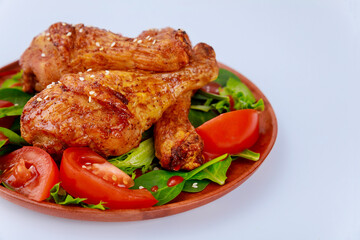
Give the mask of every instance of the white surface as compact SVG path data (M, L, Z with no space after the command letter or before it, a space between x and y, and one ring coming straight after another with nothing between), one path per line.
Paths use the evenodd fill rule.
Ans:
M76 239L147 239L356 239L360 239L360 187L358 147L360 134L358 121L360 116L358 109L360 39L359 35L360 13L360 2L353 0L323 1L314 0L232 1L175 1L170 3L166 1L105 2L85 1L21 1L0 0L0 66L19 58L34 36L54 22L61 21L99 26L129 36L135 36L144 29L169 26L186 29L193 43L203 41L213 46L216 51L218 60L236 69L250 79L266 94L277 114L279 129L277 141L271 153L264 163L252 177L237 189L220 199L197 209L165 218L136 222L115 223L85 222L52 217L25 209L0 198L0 239Z

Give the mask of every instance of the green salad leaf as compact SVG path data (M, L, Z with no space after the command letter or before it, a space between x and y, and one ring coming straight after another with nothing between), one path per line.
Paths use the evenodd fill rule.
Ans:
M186 181L182 190L182 191L187 192L194 193L203 191L211 181L206 179L200 180L191 179Z
M85 199L87 198L75 198L73 197L69 194L60 186L60 182L56 184L55 184L51 190L50 191L50 196L46 200L50 202L55 202L56 204L65 205L77 205L82 207L95 209L104 210L109 209L102 204L106 204L103 202L101 202L97 205L84 203Z
M4 81L0 88L13 88L17 89L22 90L22 87L18 86L17 87L13 87L14 84L16 84L20 83L20 80L22 76L23 72L21 71L17 73L11 77L11 78Z
M6 128L0 127L0 132L7 137L9 142L16 145L22 146L29 145L23 138L14 132Z
M23 107L33 95L26 93L18 89L12 88L3 88L1 89L0 90L0 100L3 100L11 102L15 105Z
M231 162L231 157L227 154L225 154L208 162L193 170L189 172L177 171L179 172L174 172L163 170L158 170L149 172L135 179L135 184L131 189L145 188L149 190L152 194L158 201L157 205L162 205L172 200L181 193L185 185L186 181L191 180L200 180L197 178L207 179L211 178L215 179L218 173L218 178L221 179L222 177L222 172L218 172L214 171L218 167L210 167L216 164L220 164L222 160ZM169 179L175 176L180 176L185 180L174 186L169 187L168 184ZM203 170L209 171L210 174L197 177L196 176L198 173L200 175ZM154 192L150 190L155 186L157 186L158 190ZM227 172L227 168L223 171Z
M139 168L141 168L143 173L147 172L150 168L153 160L155 157L154 142L153 138L150 138L140 143L138 147L131 150L127 153L117 157L108 160L110 163L127 173L127 174L132 175L135 170Z

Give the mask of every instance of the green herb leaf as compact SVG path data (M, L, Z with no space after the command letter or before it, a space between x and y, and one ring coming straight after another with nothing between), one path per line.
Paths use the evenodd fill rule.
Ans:
M11 102L14 104L16 104L21 107L23 107L33 95L28 94L18 89L10 88L2 88L4 89L0 89L0 100L3 100Z
M190 109L189 114L188 116L190 121L192 125L196 128L204 123L209 120L219 115L213 111L211 111L205 112L192 109Z
M23 106L10 106L12 107L8 107L0 108L0 118L2 118L8 116L20 116L22 114L23 110Z
M8 141L6 140L1 140L0 143L0 148L5 145L5 143Z
M14 132L6 128L0 127L0 132L6 136L8 138L9 142L13 144L22 146L29 145L23 138Z
M182 191L187 192L194 193L203 191L206 187L211 181L209 180L203 179L205 180L193 180L191 179L186 181L184 187Z
M250 160L254 161L258 161L260 158L260 153L257 153L252 151L248 149L245 149L245 150L238 154L232 155L232 157L240 157Z
M219 71L218 78L214 81L220 84L221 86L225 86L229 78L239 79L240 82L240 79L233 73L232 72L225 69L220 68Z
M184 172L180 171L176 172L172 172L164 170L158 170L149 172L139 177L134 180L135 184L131 189L138 189L143 187L149 190L155 198L159 201L156 205L162 205L172 200L177 196L178 196L184 187L186 180L190 179L203 170L209 167L214 164L215 164L224 159L229 155L226 154L208 162L193 170L189 172ZM169 179L174 176L181 176L185 180L175 186L169 187L167 184ZM151 189L155 186L159 187L156 192L152 192Z
M110 208L104 206L105 203L106 205L106 202L99 201L101 202L97 204L96 205L92 204L81 203L81 206L85 208L96 209L101 210L105 210Z
M119 168L125 172L130 175L134 172L135 169L142 168L142 171L145 172L150 168L152 162L155 157L154 144L153 138L150 138L140 143L139 147L133 149L127 153L112 159L108 160L110 163Z
M13 85L19 83L22 76L23 71L21 71L11 77L10 79L5 80L1 86L1 88L9 88ZM19 89L20 89L21 91L22 87L16 87L14 88Z
M224 184L226 179L227 179L226 173L228 169L231 164L232 160L230 156L228 156L225 160L221 161L216 164L211 165L198 173L192 177L190 178L193 180L200 180L207 179L217 183L220 185Z

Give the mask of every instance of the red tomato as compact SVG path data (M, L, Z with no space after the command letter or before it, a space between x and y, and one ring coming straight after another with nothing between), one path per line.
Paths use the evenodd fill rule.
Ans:
M234 154L238 153L254 145L259 136L259 123L257 111L250 109L243 110L238 110L222 114L206 122L195 130L201 136L204 142L204 153L210 155L215 156L225 154L225 153Z
M134 185L132 178L122 171L88 148L74 147L65 150L61 161L60 172L61 185L69 194L75 197L87 198L86 203L97 204L101 201L106 202L106 206L113 209L128 208L139 208L150 207L157 203L157 201L148 190L142 189L132 190L128 188Z
M50 190L55 184L59 182L59 171L54 161L49 154L40 148L30 146L26 146L0 158L0 170L4 172L0 176L0 181L6 184L17 192L21 193L29 198L40 202L50 196Z
M9 128L11 127L16 117L17 116L10 116L6 117L0 118L0 127ZM14 105L14 104L8 101L0 100L0 108L10 107Z

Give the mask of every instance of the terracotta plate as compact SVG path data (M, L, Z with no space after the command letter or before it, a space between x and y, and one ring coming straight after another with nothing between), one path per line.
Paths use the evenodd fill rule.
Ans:
M265 104L265 111L260 114L260 137L257 143L250 149L261 154L261 159L256 162L240 159L233 162L229 169L225 185L221 186L214 183L209 184L206 189L198 193L182 193L170 203L165 205L142 209L106 210L106 211L87 209L79 207L63 206L51 203L33 201L15 192L9 190L1 186L0 189L0 196L14 203L39 212L55 216L74 219L93 221L132 221L156 218L167 216L183 212L201 206L217 199L231 191L237 187L253 174L256 169L261 165L271 150L275 142L277 134L277 121L272 106L264 95L252 82L242 75L234 70L222 64L218 64L222 67L229 70L236 74L251 90L257 99L262 98ZM15 62L0 69L0 83L3 79L2 73L13 70L19 70L18 62Z

